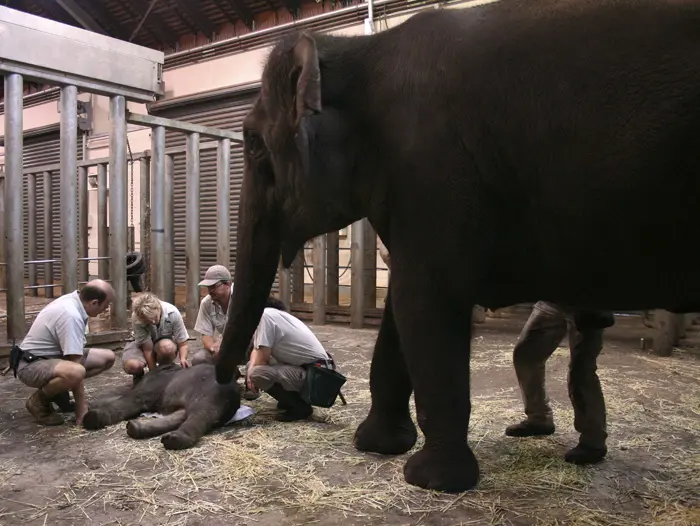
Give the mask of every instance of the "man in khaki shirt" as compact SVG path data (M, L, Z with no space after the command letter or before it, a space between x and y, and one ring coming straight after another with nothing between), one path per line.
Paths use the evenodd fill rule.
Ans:
M227 268L222 265L214 265L207 270L203 280L199 283L199 287L207 287L208 295L201 300L197 319L193 330L201 334L203 349L194 354L192 361L193 366L205 362L213 363L218 352L220 342L226 323L233 286L231 275Z

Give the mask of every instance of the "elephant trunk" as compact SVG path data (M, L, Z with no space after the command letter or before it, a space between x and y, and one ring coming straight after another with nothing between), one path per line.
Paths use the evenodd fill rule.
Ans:
M219 384L229 383L234 377L237 367L242 361L262 315L275 277L280 256L280 230L265 220L256 220L244 212L241 217L234 276L234 285L229 307L227 322L222 336L216 369L216 379Z

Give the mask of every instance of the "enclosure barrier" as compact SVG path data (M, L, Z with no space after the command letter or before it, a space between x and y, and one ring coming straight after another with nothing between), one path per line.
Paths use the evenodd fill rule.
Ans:
M79 276L86 280L87 270L87 200L87 166L95 161L77 163L77 90L110 97L110 156L108 160L110 181L109 204L110 226L109 255L96 258L109 261L109 271L115 292L115 301L111 309L113 324L123 328L127 322L126 299L127 200L126 195L126 101L149 102L162 92L163 53L5 7L0 7L0 23L3 28L3 37L0 41L0 68L5 84L5 117L4 231L5 287L7 298L7 339L21 339L26 334L24 284L24 264L31 265L30 280L36 281L35 265L61 263L63 292L78 289ZM35 196L36 182L39 172L46 182L53 170L60 170L61 235L61 259L32 260L36 251L29 238L29 261L24 262L23 181L23 83L25 79L60 86L60 165L52 170L32 169L28 196ZM50 208L44 226L51 233ZM80 224L80 244L77 236L79 213L83 220ZM47 277L52 275L52 267L45 267L48 271ZM30 208L36 205L36 200L30 200ZM47 281L42 287L55 287ZM40 287L30 282L29 289ZM86 197L76 206L80 196ZM44 199L53 199L49 192Z

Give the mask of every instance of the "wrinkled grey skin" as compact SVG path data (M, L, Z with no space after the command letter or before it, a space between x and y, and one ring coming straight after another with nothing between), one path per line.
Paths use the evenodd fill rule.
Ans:
M162 435L161 442L166 449L186 449L194 446L201 437L230 419L240 407L240 391L235 379L227 384L218 384L215 379L215 368L213 364L204 363L184 369L174 364L160 366L144 375L141 381L125 394L88 411L83 420L85 429L96 430L128 419L127 432L130 437L140 439ZM165 416L156 419L132 420L145 412L158 412Z

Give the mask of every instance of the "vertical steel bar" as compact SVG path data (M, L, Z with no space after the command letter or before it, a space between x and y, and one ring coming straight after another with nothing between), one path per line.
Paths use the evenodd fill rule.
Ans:
M174 198L174 160L171 155L167 155L165 161L164 202L164 247L165 275L164 277L165 287L162 299L174 305L175 301L174 250Z
M107 164L99 164L97 176L97 213L98 235L98 257L109 257L109 241L108 218L108 197ZM99 278L105 280L109 279L109 272L110 262L106 259L98 261L98 274Z
M53 259L54 250L53 249L53 215L52 211L53 203L52 180L52 173L48 171L43 173L43 186L44 208L43 226L44 232L44 251L43 256L45 260ZM44 279L47 286L45 289L45 298L54 298L54 289L51 285L54 283L54 264L50 262L44 264Z
M364 270L365 264L365 224L363 219L352 224L351 229L351 328L362 328L364 325L364 282L365 274Z
M77 181L77 86L66 86L61 89L60 138L60 183L61 230L62 262L62 294L74 292L78 287L78 262L77 225L78 214L77 205L78 200Z
M186 253L186 298L185 321L188 328L193 329L198 312L200 296L198 284L200 280L200 153L200 137L198 133L188 133L186 141Z
M163 297L165 286L165 243L164 224L165 218L164 197L165 187L165 129L159 126L152 129L151 190L151 245L152 249L151 258L151 289L159 298Z
M151 282L150 267L151 246L150 242L151 234L151 226L150 215L151 211L150 202L150 157L142 157L140 161L140 188L139 192L140 198L140 250L144 262L143 285L146 290L150 289Z
M218 144L217 155L217 263L229 267L231 262L230 257L230 139L221 139Z
M115 299L111 309L113 324L116 328L124 328L127 324L127 291L126 268L127 226L127 186L126 111L125 97L121 96L113 96L110 100L110 116L111 122L110 139L109 196L110 273L111 283L115 291Z
M26 335L25 312L24 283L23 214L22 215L23 194L23 79L21 75L11 73L5 75L4 95L5 113L5 216L4 231L7 269L6 273L7 289L7 339L21 339Z
M78 172L78 207L79 215L78 219L79 231L79 251L80 257L84 258L89 257L88 234L88 208L89 204L88 189L88 176L86 167L79 167ZM85 282L89 280L89 261L83 260L78 263L79 273L79 280Z
M4 263L6 263L5 238L5 182L4 171L0 176L0 263L4 264L0 266L0 288L6 288L6 267Z
M326 306L325 302L326 288L326 234L314 237L313 251L313 323L317 325L322 325L326 323Z
M28 260L33 261L37 260L37 242L36 238L37 230L37 174L28 174L27 179L27 206L28 224L27 226L28 238L26 239ZM37 287L37 264L29 264L27 270L28 270L29 286ZM29 294L34 297L38 296L38 288L29 289Z
M291 269L286 269L283 267L281 259L278 266L279 284L279 291L280 299L289 310L291 310L292 292L291 273Z

